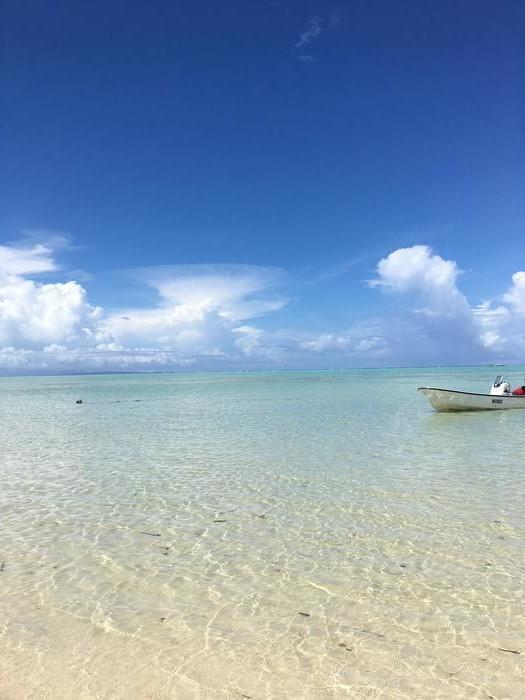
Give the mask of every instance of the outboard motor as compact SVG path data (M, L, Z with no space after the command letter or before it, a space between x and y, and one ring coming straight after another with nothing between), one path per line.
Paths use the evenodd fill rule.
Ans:
M495 380L492 386L490 391L490 395L509 395L511 392L510 382L504 381L502 375L498 375Z

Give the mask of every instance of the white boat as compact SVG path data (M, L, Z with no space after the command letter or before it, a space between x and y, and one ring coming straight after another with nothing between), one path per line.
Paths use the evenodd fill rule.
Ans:
M468 411L491 410L499 410L525 408L525 395L513 395L510 390L510 384L503 381L502 377L498 375L489 393L479 393L446 389L431 387L419 387L418 391L423 394L437 411Z

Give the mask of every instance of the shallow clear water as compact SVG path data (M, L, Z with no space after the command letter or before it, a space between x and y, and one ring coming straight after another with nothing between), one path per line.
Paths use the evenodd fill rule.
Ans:
M525 411L436 414L415 390L421 384L486 391L496 372L495 368L178 375L144 375L0 379L0 698L322 698L522 698L525 681L525 450L523 444ZM512 368L513 379L520 382L525 370Z

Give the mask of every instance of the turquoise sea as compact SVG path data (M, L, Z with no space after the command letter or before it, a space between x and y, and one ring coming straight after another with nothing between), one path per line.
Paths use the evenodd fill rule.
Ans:
M255 373L34 377L0 378L0 699L95 698L443 698L516 699L525 697L525 411L437 414L415 390L420 384L487 391L495 373L507 373L514 384L522 383L525 368L464 368Z

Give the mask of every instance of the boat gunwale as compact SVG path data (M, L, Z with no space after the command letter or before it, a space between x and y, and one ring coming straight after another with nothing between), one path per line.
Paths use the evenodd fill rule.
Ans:
M424 390L428 390L444 392L474 396L490 397L512 399L524 399L525 395L519 395L505 394L499 395L483 393L474 392L470 392L458 390L446 389L434 387L428 387L422 386L417 389L419 391Z

